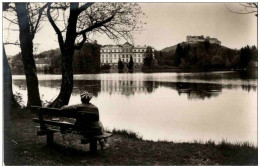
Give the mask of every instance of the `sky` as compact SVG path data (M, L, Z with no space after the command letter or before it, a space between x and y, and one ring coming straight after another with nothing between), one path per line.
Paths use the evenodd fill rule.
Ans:
M230 12L228 9L235 11L242 10L240 4L230 3L154 3L139 3L145 15L142 19L146 24L141 32L132 34L134 39L132 44L139 45L149 45L158 50L175 45L186 40L186 35L202 35L216 38L221 41L221 44L227 47L237 49L247 45L257 45L257 17L253 14L242 15ZM37 33L33 43L37 44L37 49L35 53L39 53L48 50L58 48L57 37L53 29L47 21L42 23L43 27L40 32ZM3 38L4 42L9 41L15 41L19 39L19 35L17 31L12 32L4 30L8 27L8 23L4 18L3 23L3 29L4 27ZM117 44L103 35L96 35L93 39L97 40L98 44ZM14 55L20 52L19 46L7 45L6 50L7 55ZM125 41L121 39L120 44L123 44Z

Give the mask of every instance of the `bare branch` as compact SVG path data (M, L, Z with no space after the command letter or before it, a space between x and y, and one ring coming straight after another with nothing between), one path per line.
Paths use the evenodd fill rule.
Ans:
M83 34L81 34L83 38L81 42L79 44L74 46L76 48L74 49L80 50L82 47L85 41L87 40L86 35L84 32Z
M109 22L114 18L115 14L115 12L113 15L106 19L100 22L98 22L93 25L89 27L84 30L80 31L79 34L81 34L89 32L96 28L100 27L105 24Z
M79 14L83 11L85 10L94 4L94 2L90 2L88 3L87 3L81 6L78 10Z
M8 18L5 16L3 16L3 18L14 24L17 24L18 26L18 22L14 22L18 20L16 19L12 20Z
M245 7L248 8L255 8L257 7L247 4L249 5L241 4L243 3L239 3L240 5Z
M41 9L40 7L38 18L35 26L33 32L33 34L35 34L37 30L38 26L42 16L42 14L44 10L48 5L48 3L46 3Z
M7 45L16 45L17 46L21 44L17 42L11 43L13 42L6 42L2 44Z
M244 7L244 11L234 11L227 7L226 4L224 4L225 6L230 12L238 14L249 14L256 13L255 16L258 16L258 10L257 12L258 7L256 3L253 3L252 6L249 2L248 4L249 5L247 5L240 3L239 5ZM255 9L256 9L256 11L254 10L251 9ZM246 9L250 9L252 10L248 10Z
M60 30L55 23L50 13L51 5L51 3L48 3L47 14L48 19L54 29L58 36L58 39L60 47L63 48L64 43L61 31Z

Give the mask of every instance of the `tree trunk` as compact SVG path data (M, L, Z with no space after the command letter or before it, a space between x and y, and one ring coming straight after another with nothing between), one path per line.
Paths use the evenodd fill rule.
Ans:
M78 7L78 3L72 3L71 6L70 14L68 22L68 26L66 36L66 40L63 46L60 42L60 46L62 46L61 50L62 66L62 82L60 92L58 96L48 107L51 107L60 108L65 105L68 105L73 89L73 65L72 67L73 62L73 58L75 49L75 45L74 45L76 37L76 29L78 13L77 15L76 10Z
M41 106L41 102L39 93L38 82L38 78L37 78L35 62L33 56L33 36L30 31L30 26L29 21L28 12L26 8L26 3L15 3L18 20L18 22L20 33L19 37L22 57L26 79L28 95L28 101L27 105L28 107L32 105L39 106Z
M68 48L65 52L61 54L62 62L62 80L60 92L58 96L52 103L47 106L49 107L60 108L63 106L68 104L73 88L73 70L72 65L74 50L71 50L71 48Z
M11 107L20 107L20 106L15 99L13 94L12 87L12 77L10 67L7 59L5 49L3 45L3 61L4 67L3 65L4 77L4 109L4 113L6 116L4 117L8 116L10 111Z

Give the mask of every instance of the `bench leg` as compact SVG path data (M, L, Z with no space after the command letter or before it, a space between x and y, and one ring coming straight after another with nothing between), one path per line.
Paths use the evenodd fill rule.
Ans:
M48 134L47 132L47 146L51 146L53 144L54 134L53 132L49 132Z
M90 153L93 154L97 153L97 140L91 140L90 143Z

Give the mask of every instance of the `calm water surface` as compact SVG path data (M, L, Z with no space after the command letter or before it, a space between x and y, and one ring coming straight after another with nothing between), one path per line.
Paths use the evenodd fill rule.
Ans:
M137 132L145 139L158 140L181 141L181 142L199 140L206 141L211 139L218 142L224 139L233 142L242 142L247 141L257 145L257 73L250 74L231 72L206 72L204 73L157 73L111 74L96 74L74 75L75 80L73 93L69 104L75 104L80 103L80 99L79 95L80 91L86 90L94 94L91 102L99 108L100 114L100 118L104 126L109 129L125 129ZM38 75L41 98L44 101L52 101L58 94L60 89L61 79L61 75ZM27 102L27 95L25 77L16 74L13 78L13 91L22 94L24 104Z

